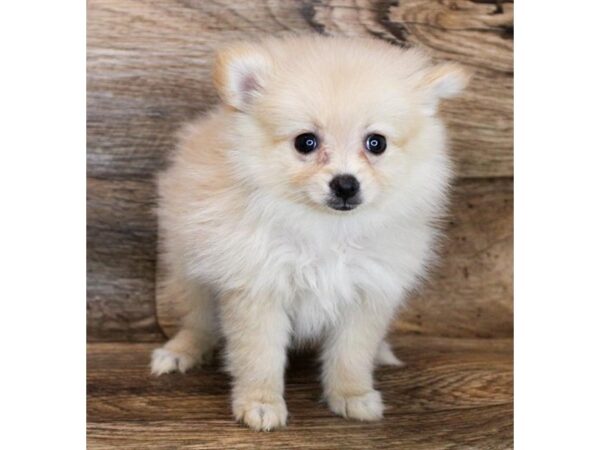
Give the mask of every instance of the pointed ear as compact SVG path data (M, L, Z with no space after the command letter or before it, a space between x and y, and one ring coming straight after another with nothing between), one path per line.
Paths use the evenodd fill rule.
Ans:
M220 51L217 55L213 75L214 83L222 100L227 104L240 111L245 111L253 101L263 90L271 67L270 57L258 46L244 43L240 43Z
M441 99L454 97L462 92L469 82L470 76L461 66L453 63L443 63L427 69L420 83L424 93L425 112L429 115L433 115L437 111L439 100Z

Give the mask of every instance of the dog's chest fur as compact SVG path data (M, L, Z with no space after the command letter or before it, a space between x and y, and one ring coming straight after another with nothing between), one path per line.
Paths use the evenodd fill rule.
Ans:
M370 302L376 307L384 302L386 306L397 304L424 271L427 262L434 232L425 222L414 221L409 224L385 218L367 215L354 218L342 217L338 219L309 217L278 205L269 209L269 220L257 212L266 209L250 208L236 221L204 221L213 224L205 228L207 239L199 242L191 262L192 275L221 288L247 292L251 301L273 301L283 305L291 321L295 338L302 340L319 337L322 332L343 320L344 312L358 302ZM201 220L206 219L204 211Z
M296 262L285 269L291 282L294 286L294 294L287 303L289 314L292 321L295 336L301 339L317 336L329 325L333 325L340 317L344 308L361 299L360 277L363 272L374 270L375 266L368 252L349 240L339 239L328 242L316 239L312 242L289 242L290 250L297 255Z
M266 245L270 248L266 253L270 256L264 267L277 279L272 280L274 290L283 300L292 323L295 338L302 340L319 337L323 331L335 326L338 321L343 320L344 311L357 302L394 303L400 301L403 290L410 288L421 268L427 240L418 234L427 233L424 229L403 230L403 237L399 228L382 228L372 232L329 228L324 224L311 232L295 233L285 227L271 229ZM260 279L268 279L270 275L266 275Z

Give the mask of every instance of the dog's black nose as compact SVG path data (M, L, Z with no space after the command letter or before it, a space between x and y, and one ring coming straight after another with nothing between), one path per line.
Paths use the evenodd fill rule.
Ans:
M329 184L330 187L335 196L343 200L347 200L353 197L358 193L360 188L360 184L358 180L352 175L346 174L338 175L333 178Z

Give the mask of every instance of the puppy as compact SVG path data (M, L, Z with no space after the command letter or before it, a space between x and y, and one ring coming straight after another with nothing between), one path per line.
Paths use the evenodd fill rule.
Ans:
M233 379L233 412L236 419L257 430L269 430L286 425L287 411L283 396L287 348L309 342L320 344L324 395L332 412L348 418L369 421L382 418L384 407L380 393L373 386L373 373L376 363L399 364L384 337L397 308L424 275L434 256L438 220L444 211L451 170L443 125L436 115L439 100L459 94L468 80L463 70L452 64L435 65L416 49L402 49L380 41L315 36L293 37L232 45L217 54L213 81L224 104L208 115L184 127L170 167L159 176L159 224L166 271L163 294L188 306L180 331L165 345L152 354L152 372L157 375L176 370L183 372L208 356L220 337L224 337L227 368Z

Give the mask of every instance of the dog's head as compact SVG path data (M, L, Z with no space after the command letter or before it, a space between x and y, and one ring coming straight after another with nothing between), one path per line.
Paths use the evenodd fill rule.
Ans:
M467 75L455 64L433 65L419 50L403 49L378 41L315 36L268 40L255 44L241 43L225 49L218 54L214 77L220 96L234 115L234 126L230 134L234 143L234 161L239 174L249 181L298 203L333 213L375 204L388 193L402 188L402 181L421 168L423 161L437 157L427 147L437 147L439 123L435 117L439 100L456 95L467 83Z

